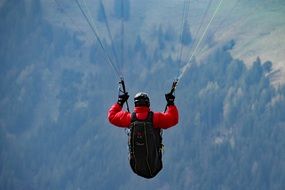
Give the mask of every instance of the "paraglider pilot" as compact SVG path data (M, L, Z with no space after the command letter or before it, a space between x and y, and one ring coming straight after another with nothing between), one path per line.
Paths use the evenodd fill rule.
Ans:
M135 107L133 113L129 113L129 108L127 103L128 112L123 110L123 106L127 101L129 97L128 93L125 90L124 84L122 79L121 84L124 90L122 94L120 94L116 103L112 105L108 112L108 118L111 123L116 126L130 129L129 138L129 151L130 165L134 173L145 178L152 178L160 172L163 166L162 161L162 151L163 147L162 140L162 129L166 129L175 126L178 122L179 117L177 108L174 103L175 97L173 94L177 82L173 84L172 89L170 93L165 94L167 105L164 112L152 112L150 108L150 100L148 94L144 92L140 92L135 95L134 100Z

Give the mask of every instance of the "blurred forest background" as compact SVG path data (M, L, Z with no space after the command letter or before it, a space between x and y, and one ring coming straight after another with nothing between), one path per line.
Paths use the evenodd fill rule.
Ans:
M80 12L75 2L55 0L46 1L34 0L2 0L0 4L0 148L0 190L73 189L149 189L238 190L242 189L277 190L285 189L285 85L272 85L272 81L280 76L281 71L274 68L274 62L255 56L255 60L250 63L231 55L238 43L234 36L228 40L218 41L213 32L223 28L222 21L229 22L225 16L213 25L206 37L198 57L191 62L191 67L182 78L176 91L176 103L180 112L180 123L175 127L164 131L165 152L163 156L164 168L156 178L149 180L138 177L131 171L128 161L127 136L122 129L111 126L106 118L108 109L117 99L118 78L106 60L105 55ZM129 103L133 109L132 97L138 90L150 93L151 107L154 111L163 111L165 105L164 94L169 91L171 83L187 62L188 53L198 40L195 34L200 24L195 22L192 29L191 20L185 23L182 41L183 50L181 60L178 55L180 47L180 28L165 21L151 25L151 30L146 31L138 25L154 22L138 11L134 1L124 0L124 15L122 12L121 1L110 0L103 3L99 1L88 1L94 20L102 37L106 51L115 60L122 60L115 63L124 75L127 88L131 96ZM111 31L113 35L112 44L106 33L106 19L109 19ZM158 4L149 0L144 3L140 2L141 9ZM182 7L173 11L181 16L176 20L181 22ZM120 26L123 19L126 29L123 37ZM217 2L213 1L209 10L211 14ZM269 1L273 3L283 5L283 1ZM246 1L244 6L257 1ZM122 52L122 40L125 46ZM182 5L184 1L176 1Z

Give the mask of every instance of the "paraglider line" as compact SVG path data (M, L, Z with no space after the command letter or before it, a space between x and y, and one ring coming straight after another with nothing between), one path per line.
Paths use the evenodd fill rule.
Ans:
M182 22L180 28L181 31L180 36L180 46L179 55L178 62L180 65L181 61L183 52L183 46L182 42L183 36L184 31L185 21L188 16L189 9L190 5L190 0L186 1L188 2L184 1L183 11Z
M108 62L112 67L115 72L118 76L120 79L122 76L122 75L120 71L118 70L110 57L107 53L99 36L91 22L94 21L92 20L90 21L89 17L88 16L84 11L78 0L76 0L76 2L81 12L85 18L92 31L95 36L96 40L100 43L99 44L101 47L108 61ZM86 9L88 12L88 8L85 1L83 0L85 3Z
M124 62L124 29L125 31L124 26L124 21L125 17L124 8L124 2L125 1L121 0L121 64L123 68Z
M106 13L103 2L101 1L103 0L100 0L100 5L103 11L104 16L105 20L105 25L107 29L109 38L110 38L112 50L113 54L114 54L115 60L117 64L119 63L117 53L114 47L114 42L110 28Z
M207 14L208 13L213 1L214 0L210 0L208 3L208 4L204 12L202 19L198 28L193 36L194 38L194 42L191 48L190 53L193 49L193 46L194 48L197 41L196 39L197 39L201 31L203 24L205 21Z
M220 0L220 1L213 14L202 35L197 44L194 50L186 64L182 69L182 70L181 74L177 77L179 82L182 77L183 77L186 72L191 66L191 62L197 51L207 32L209 28L209 27L217 14L224 0Z

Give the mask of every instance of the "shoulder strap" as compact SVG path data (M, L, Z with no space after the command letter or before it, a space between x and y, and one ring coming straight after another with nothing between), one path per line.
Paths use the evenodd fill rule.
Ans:
M131 123L135 122L136 120L137 122L136 112L132 112L131 117Z
M135 122L136 121L142 121L153 122L153 112L151 111L147 113L149 114L148 115L146 119L145 120L141 120L137 119L136 114L136 112L132 112L131 117L131 123Z
M153 112L151 110L148 114L148 116L146 120L147 122L151 122L152 124L153 120Z

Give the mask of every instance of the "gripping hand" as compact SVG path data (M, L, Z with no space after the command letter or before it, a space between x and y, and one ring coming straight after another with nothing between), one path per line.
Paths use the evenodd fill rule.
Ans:
M122 106L123 106L124 103L128 100L129 96L127 92L124 93L118 96L118 100L117 103Z
M169 94L165 94L165 97L167 102L167 106L172 105L174 105L175 96L171 93L167 93Z

